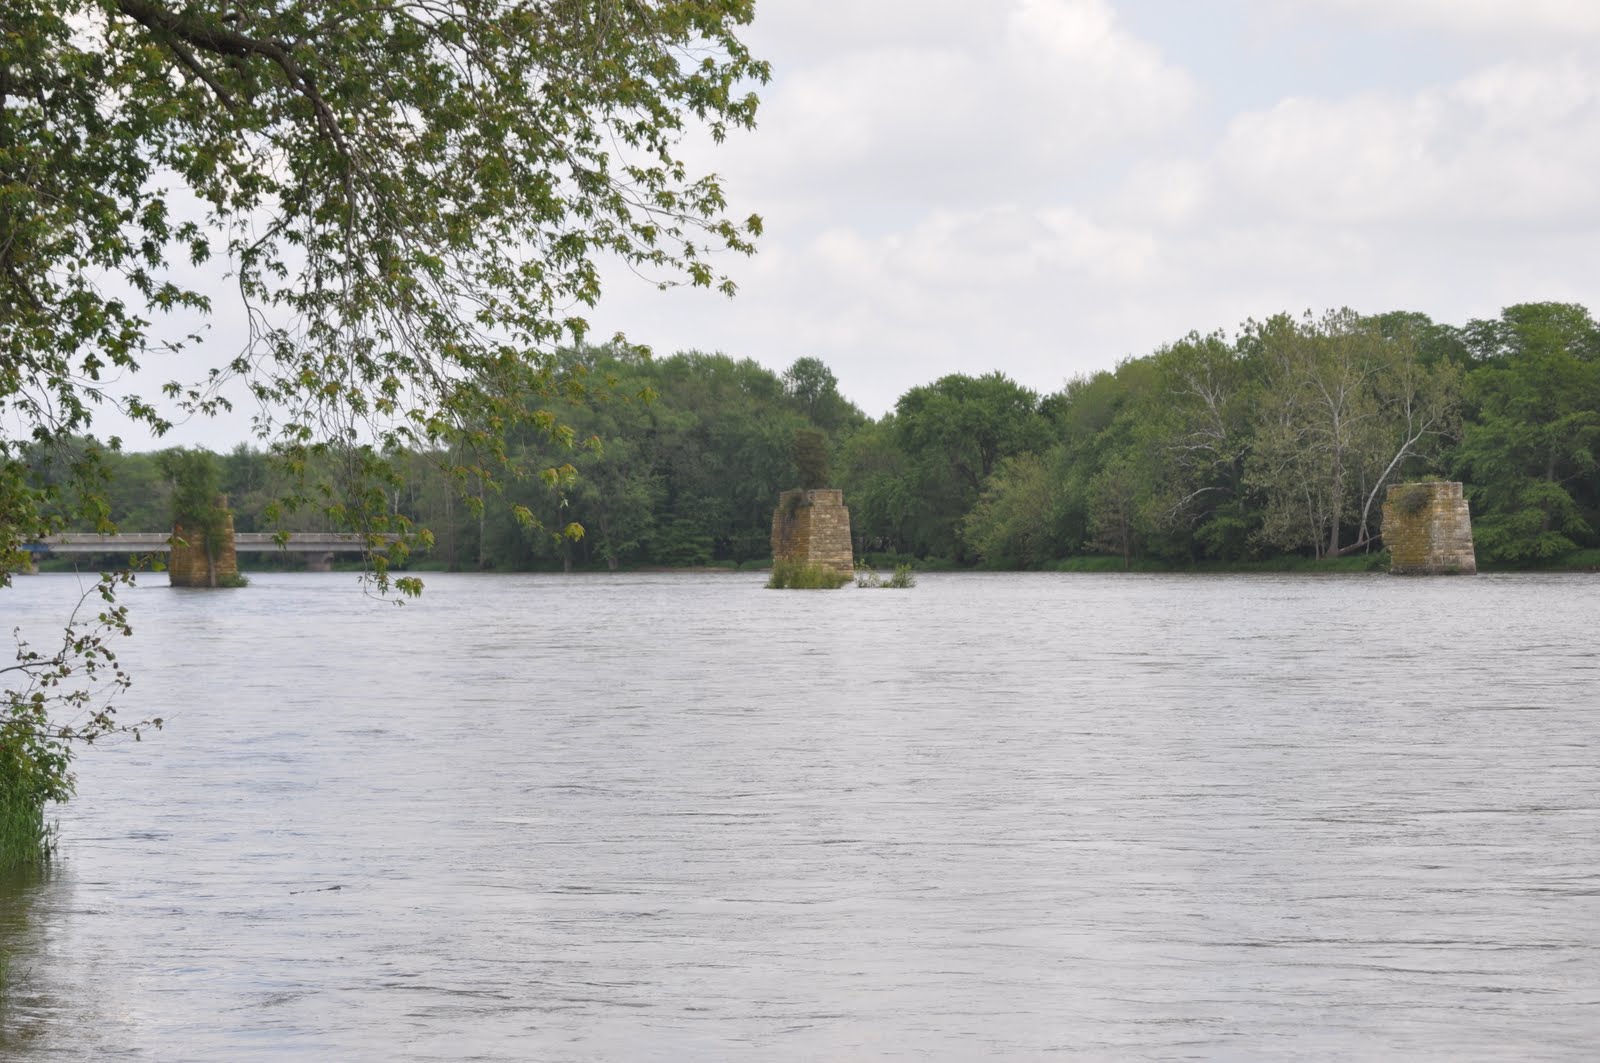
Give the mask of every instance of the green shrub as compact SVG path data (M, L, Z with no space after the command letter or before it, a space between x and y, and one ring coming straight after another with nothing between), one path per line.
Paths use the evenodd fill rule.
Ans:
M1432 496L1431 486L1424 484L1408 484L1395 491L1391 498L1391 503L1397 511L1406 516L1413 516L1426 507Z
M65 783L55 783L47 776L47 767L34 762L32 752L13 748L15 735L6 732L0 739L0 797L0 870L39 863L49 858L53 840L45 818L45 807L51 799L60 799ZM46 749L46 758L53 755Z
M1600 549L1591 548L1577 550L1562 557L1559 562L1559 568L1571 571L1595 571L1600 570Z
M917 581L911 565L906 563L896 565L892 576L887 581L881 577L874 566L864 562L858 564L855 571L855 580L857 587L865 589L907 589L915 586Z
M834 570L815 565L792 560L780 560L773 563L771 575L766 585L769 589L838 589L851 578Z

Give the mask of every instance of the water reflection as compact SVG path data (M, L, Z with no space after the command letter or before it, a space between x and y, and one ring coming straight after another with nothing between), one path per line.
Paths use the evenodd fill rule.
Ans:
M40 966L47 961L45 932L33 915L36 905L49 903L50 896L58 887L59 878L46 866L0 871L0 1059L18 1057L38 1045L50 1022L50 1002L37 975Z

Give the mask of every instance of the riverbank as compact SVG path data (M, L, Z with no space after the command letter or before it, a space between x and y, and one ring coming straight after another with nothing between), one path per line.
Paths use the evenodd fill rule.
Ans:
M1124 572L1150 574L1169 573L1221 574L1240 573L1347 574L1389 571L1389 553L1383 550L1333 559L1286 556L1230 561L1177 561L1139 557L1128 561L1113 555L1081 555L1047 562L1033 569L989 569L961 564L946 558L919 558L896 554L868 554L863 560L872 567L886 571L907 563L920 572L1028 571L1098 574ZM603 564L572 567L571 573L690 573L717 574L770 571L770 558L740 562L728 560L693 566L642 564L623 565L614 570ZM1544 564L1512 565L1479 561L1480 573L1555 573L1600 572L1600 549L1583 549ZM53 559L40 563L40 572L97 571L81 560ZM422 557L399 571L426 574L448 572L445 562ZM519 569L492 569L484 571L506 574L517 572L562 573L560 564ZM248 564L249 571L296 571L294 564ZM336 560L333 571L361 572L362 564L357 560Z

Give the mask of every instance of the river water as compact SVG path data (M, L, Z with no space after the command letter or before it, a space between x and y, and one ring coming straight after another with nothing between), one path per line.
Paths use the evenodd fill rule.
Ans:
M0 885L0 943L11 973L0 1015L0 1059L149 1060L1593 1059L1600 1036L1600 690L1595 580L1564 576L1455 578L927 575L913 591L766 592L761 575L433 576L422 601L399 608L363 597L350 575L262 574L242 592L173 592L156 575L131 594L136 631L122 654L137 678L122 715L166 715L159 735L92 748L78 759L79 797L60 811L60 854L49 872ZM74 597L75 577L43 575L0 593L3 627L58 618Z

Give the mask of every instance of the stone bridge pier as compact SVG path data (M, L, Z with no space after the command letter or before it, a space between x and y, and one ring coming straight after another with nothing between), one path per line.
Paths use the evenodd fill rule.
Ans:
M186 528L181 522L174 527L168 568L170 586L192 588L198 587L211 588L240 585L233 516L226 508L226 498L219 495L215 505L225 513L220 527L208 536L203 528Z
M1382 507L1382 536L1391 556L1391 573L1402 575L1476 574L1475 550L1468 504L1460 482L1437 481L1390 485Z
M795 561L834 571L847 578L854 573L853 541L851 537L848 509L843 505L843 491L835 489L798 489L783 492L773 518L771 544L775 562Z

